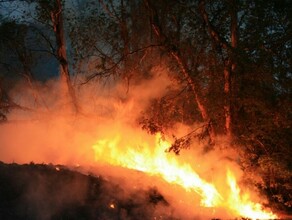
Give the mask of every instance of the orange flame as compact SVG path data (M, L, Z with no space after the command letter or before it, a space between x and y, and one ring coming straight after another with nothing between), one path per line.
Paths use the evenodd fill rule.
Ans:
M232 172L228 169L227 172L227 182L230 188L231 192L228 199L229 207L230 207L235 211L242 216L247 217L253 219L276 219L277 215L273 214L272 212L264 211L262 205L258 203L256 203L249 201L249 195L247 194L243 194L245 195L241 196L240 191L241 191Z
M202 179L193 169L189 164L179 162L173 155L165 153L165 150L169 148L171 144L165 140L162 139L159 133L156 137L155 143L156 147L152 150L146 142L142 143L135 147L131 146L119 146L122 137L118 136L110 140L106 139L100 140L93 146L96 161L108 163L114 165L137 170L142 171L151 175L160 176L169 183L179 185L186 190L191 192L193 191L200 195L201 199L201 206L208 207L222 207L227 206L228 209L243 217L252 218L261 218L270 219L278 217L270 212L264 212L260 204L249 202L247 197L240 197L240 190L233 175L229 169L227 172L227 181L231 192L227 200L219 193L214 185Z

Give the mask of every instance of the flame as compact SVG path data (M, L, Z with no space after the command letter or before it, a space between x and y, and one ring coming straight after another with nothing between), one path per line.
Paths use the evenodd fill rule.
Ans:
M228 169L227 172L227 182L230 188L231 192L229 196L228 202L229 206L239 214L242 216L247 217L253 219L276 219L277 215L273 214L272 212L264 211L262 205L258 203L256 203L249 201L250 197L247 193L241 196L241 191L238 185L237 184L235 177L232 172Z
M141 171L151 175L159 176L169 183L179 185L189 192L194 192L200 195L201 199L200 205L204 207L226 207L237 215L244 217L255 219L259 218L264 219L272 219L277 217L276 215L270 212L266 212L262 209L261 205L257 203L249 202L247 196L243 197L240 196L240 190L232 173L228 168L227 173L227 182L230 189L230 195L225 196L227 199L219 193L214 184L209 183L201 178L189 164L185 163L181 163L171 154L164 153L171 146L170 142L162 139L160 134L157 134L155 140L155 148L151 150L147 142L142 142L135 146L120 146L121 142L121 138L118 134L115 138L99 140L93 147L96 161L108 163L113 165Z

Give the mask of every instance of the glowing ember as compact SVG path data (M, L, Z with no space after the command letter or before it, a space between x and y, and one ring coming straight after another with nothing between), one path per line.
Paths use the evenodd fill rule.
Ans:
M165 150L169 148L171 144L165 140L162 140L161 135L157 134L155 142L155 147L152 151L148 143L140 143L137 147L136 145L130 146L121 143L121 139L119 135L114 138L100 140L93 146L96 161L108 163L113 165L142 171L150 175L154 175L162 177L166 181L172 184L176 184L191 192L195 192L201 196L201 206L206 207L225 207L240 216L255 219L259 218L264 219L270 219L278 217L270 212L265 212L259 204L248 201L248 197L240 197L240 190L232 173L228 169L227 176L228 185L230 188L230 195L227 195L228 199L225 198L219 193L214 185L202 179L189 164L181 163L171 154L165 153Z

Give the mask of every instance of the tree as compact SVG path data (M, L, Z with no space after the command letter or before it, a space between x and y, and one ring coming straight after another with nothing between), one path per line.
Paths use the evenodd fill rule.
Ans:
M171 9L162 6L163 2L145 1L150 9L150 18L153 32L164 47L165 51L181 63L181 70L195 69L197 73L194 77L191 71L186 71L188 76L184 75L186 80L190 75L199 93L199 89L204 88L206 92L201 98L208 97L204 105L209 117L216 122L215 129L218 133L222 130L230 138L229 147L236 148L242 155L240 164L246 172L246 179L255 170L263 176L263 182L256 183L271 197L275 198L276 203L284 209L291 207L291 197L284 193L291 192L289 181L291 177L291 155L288 151L290 141L282 141L283 139L289 140L289 119L291 110L286 101L291 98L291 90L286 87L291 84L291 64L287 55L291 53L291 23L287 10L292 6L284 0L280 3L273 2L269 3L256 1L247 3L242 1L204 1L192 2L188 8L194 17L184 11L179 17L174 8L179 11L180 7L187 7L177 3L173 3ZM201 30L191 34L195 39L205 47L198 51L199 45L186 44L185 38L189 33L184 31L180 27L186 28L189 23L192 31ZM177 152L189 143L188 134L185 138L179 139L171 149ZM191 62L190 57L200 56L198 64L189 68ZM193 55L184 56L190 47ZM281 106L282 110L278 109L280 103L287 103ZM287 113L281 114L282 119L279 118L279 111ZM149 123L152 128L156 129L155 124ZM178 25L174 21L184 21ZM215 113L217 109L224 114ZM202 19L195 17L198 13ZM198 19L196 24L192 19ZM189 48L183 47L185 43ZM281 187L277 182L283 183ZM282 161L278 155L282 155Z
M35 87L33 80L32 68L34 64L33 58L32 51L28 48L26 40L28 34L30 30L28 25L22 24L18 24L14 21L4 20L0 26L0 52L1 50L0 61L1 78L0 87L0 102L1 120L6 120L7 119L5 115L8 112L13 108L19 108L25 110L29 109L16 103L8 94L8 93L13 85L22 78L27 82L34 98L34 104L39 104L39 96Z
M242 164L247 174L253 172L254 166L258 168L257 172L262 174L264 180L260 187L278 202L287 207L291 207L291 197L282 193L290 191L290 186L287 182L291 177L291 171L289 163L292 154L287 154L288 146L279 139L288 137L287 124L279 124L279 104L284 96L291 97L291 93L285 84L291 82L291 65L287 58L287 52L291 50L291 24L287 11L292 5L285 1L278 3L272 1L268 3L261 1L254 1L247 3L239 0L234 8L235 1L200 1L199 11L206 26L206 30L219 56L223 57L222 61L217 60L217 64L222 66L225 79L224 88L227 98L224 105L225 113L225 130L230 133L237 145L244 149L237 147L239 151L243 151ZM279 75L285 76L284 84L279 83ZM289 112L290 106L284 105L282 107ZM287 119L289 114L281 114ZM278 181L283 183L281 187L277 183ZM283 160L278 159L281 154ZM216 19L213 18L216 13Z
M189 87L190 87L194 97L195 101L200 112L203 120L207 125L211 144L215 144L215 132L213 127L212 122L209 116L206 108L198 92L198 87L196 81L192 77L187 65L185 61L181 56L179 41L176 45L173 41L168 38L163 31L160 23L159 16L155 7L151 1L146 0L145 3L150 13L150 24L152 27L154 33L157 37L160 43L166 50L170 57L175 60L183 76L187 82ZM178 36L182 35L181 34L178 25L176 28L178 31Z
M75 111L79 111L79 107L77 101L77 100L74 89L71 83L67 56L66 52L65 31L64 32L62 13L63 13L62 4L61 0L56 0L55 4L50 12L50 17L53 25L53 29L55 33L57 48L57 57L59 61L60 65L60 74L62 86L62 90L64 90L65 94L69 94L69 95L72 100L73 105L75 109Z
M59 68L61 87L61 97L66 99L70 98L69 99L73 106L73 110L77 112L80 111L77 99L74 88L70 79L69 64L67 54L66 39L64 26L63 21L64 23L63 15L64 11L63 6L64 2L61 0L48 1L47 0L43 1L27 1L33 4L37 4L36 8L37 17L38 15L37 21L44 25L48 26L54 33L55 39L55 43L50 42L49 38L43 33L41 33L42 37L50 44L51 49L55 52L54 56L55 56L59 63ZM57 46L56 47L56 52L55 50L53 45Z

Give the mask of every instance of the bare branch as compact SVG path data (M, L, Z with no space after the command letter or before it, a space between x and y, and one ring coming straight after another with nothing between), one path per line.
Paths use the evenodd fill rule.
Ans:
M112 74L108 72L113 70L128 56L137 53L141 51L147 50L147 49L155 47L160 47L163 45L157 44L159 45L153 44L152 44L142 48L139 48L128 53L124 55L115 63L110 67L100 72L95 73L89 76L85 81L80 84L83 85L87 83L94 78L98 76L102 76L107 77ZM110 74L105 74L108 73Z
M220 35L216 29L212 24L209 19L208 13L206 12L205 7L205 0L200 0L199 5L199 10L203 19L203 20L206 25L208 29L208 31L211 37L213 38L217 45L221 45L224 49L231 49L231 48L227 41L221 36ZM192 11L193 10L190 10L194 13L196 13Z

